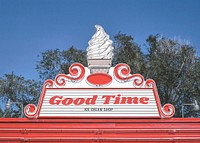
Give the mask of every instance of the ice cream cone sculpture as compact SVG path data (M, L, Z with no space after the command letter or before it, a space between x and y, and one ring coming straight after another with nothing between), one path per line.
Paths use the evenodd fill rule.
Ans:
M90 70L91 74L96 73L108 73L112 63L113 53L113 49L114 49L112 45L113 41L109 39L109 36L100 25L95 25L97 31L96 32L92 37L90 41L88 43L89 45L87 49L87 54L88 66Z

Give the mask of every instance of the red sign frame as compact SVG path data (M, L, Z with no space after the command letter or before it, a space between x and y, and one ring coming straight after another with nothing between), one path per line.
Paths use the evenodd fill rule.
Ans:
M114 90L119 89L124 90L128 89L137 90L142 90L151 89L153 90L154 98L155 99L159 115L160 116L150 116L146 117L142 116L132 117L133 116L128 117L116 116L114 118L169 118L173 116L175 112L173 105L169 104L165 104L162 108L156 86L156 84L153 79L148 79L145 81L142 75L138 74L130 74L130 69L128 65L126 64L119 64L115 66L113 76L114 77L111 82L118 81L120 86L127 82L131 82L132 79L133 81L133 87L118 88L120 87L113 88L116 87L111 85L109 86L106 82L106 87L102 87L102 85L95 85L96 83L93 85L87 84L90 86L85 88L80 88L80 84L74 88L68 87L70 83L69 82L69 81L74 83L75 85L84 78L86 78L83 80L87 80L90 75L86 75L85 73L86 69L83 65L79 63L75 63L70 66L69 71L70 75L60 74L55 78L55 81L51 80L47 80L44 84L41 96L37 108L34 104L29 104L24 108L24 112L27 118L78 118L75 116L68 117L64 116L50 116L44 117L46 116L40 116L41 109L43 104L47 89L48 90L54 89L59 90L69 90L73 89L80 90L102 90L108 90L110 89ZM97 117L92 115L88 117L84 116L78 117L79 118L113 118L113 115L109 117L105 116ZM102 79L96 82L98 82L103 83L104 78L100 78ZM91 77L93 78L97 78L94 76L98 76L100 75L96 74ZM107 82L107 77L111 75L105 75ZM83 81L86 82L88 81Z

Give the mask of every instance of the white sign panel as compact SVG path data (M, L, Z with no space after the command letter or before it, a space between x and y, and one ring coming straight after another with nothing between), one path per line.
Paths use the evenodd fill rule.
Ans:
M97 117L106 117L110 116L115 117L159 117L159 114L154 95L152 89L145 89L141 90L135 89L61 89L47 89L43 102L40 113L40 117L50 117L54 116L61 117L78 117L83 116L88 117L92 116Z

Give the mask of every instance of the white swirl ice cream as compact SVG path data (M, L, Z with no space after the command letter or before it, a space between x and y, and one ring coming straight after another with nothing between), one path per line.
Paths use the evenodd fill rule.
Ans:
M107 35L103 28L99 25L95 25L95 26L97 30L95 34L93 35L91 39L88 43L89 45L87 49L87 55L88 59L112 59L113 55L113 49L114 49L112 45L113 42L109 39L109 35Z
M112 45L113 41L109 39L109 36L100 25L95 25L97 31L96 32L92 37L90 41L88 42L89 46L88 45L87 52L88 66L90 69L91 73L108 73L111 66L111 64L113 56L113 49L114 49Z

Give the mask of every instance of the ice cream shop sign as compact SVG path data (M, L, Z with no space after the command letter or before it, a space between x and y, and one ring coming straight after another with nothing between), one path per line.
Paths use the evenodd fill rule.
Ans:
M123 63L119 63L114 67L111 66L113 55L113 51L112 42L109 37L101 26L95 25L97 30L88 43L89 45L87 49L88 67L84 67L81 63L75 63L70 66L68 75L60 74L56 76L55 80L47 80L44 84L43 91L42 91L38 105L29 104L25 107L24 111L27 118L168 118L173 117L175 110L172 104L165 104L162 108L160 101L155 82L151 79L145 80L141 74L132 74L128 65Z

